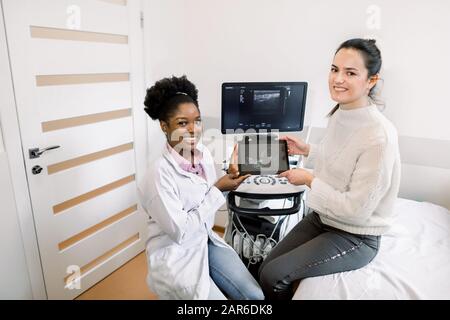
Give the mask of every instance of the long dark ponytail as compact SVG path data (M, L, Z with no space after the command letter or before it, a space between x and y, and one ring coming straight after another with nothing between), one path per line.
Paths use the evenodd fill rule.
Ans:
M376 44L376 40L370 39L354 38L356 39L351 39L344 42L339 46L335 53L336 54L342 49L354 49L359 51L362 55L364 60L365 66L368 71L368 78L378 74L380 71L382 63L381 53L379 49ZM368 96L373 101L377 101L375 94L377 84L370 89ZM328 117L330 117L339 109L339 104L338 104L329 112Z

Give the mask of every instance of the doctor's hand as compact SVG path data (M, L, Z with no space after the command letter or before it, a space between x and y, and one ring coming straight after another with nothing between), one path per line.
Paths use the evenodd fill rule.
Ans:
M292 184L297 185L307 185L310 189L313 179L314 179L314 175L308 171L300 168L296 168L298 169L293 169L283 172L278 176L281 177L286 177L288 181Z
M243 176L239 177L239 175L237 174L233 174L229 173L231 174L227 174L219 179L215 184L216 187L221 191L231 191L237 189L242 182L243 181L250 176L250 174Z
M227 173L237 176L239 175L238 168L238 144L235 144L232 155L231 156L230 162Z
M284 140L287 142L288 152L289 155L299 155L308 156L309 154L310 145L302 141L302 140L292 136L283 136L278 139L280 140Z

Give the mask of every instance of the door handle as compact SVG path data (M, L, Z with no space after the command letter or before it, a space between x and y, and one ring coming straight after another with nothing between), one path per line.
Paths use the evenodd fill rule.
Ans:
M29 158L32 159L39 158L41 155L47 151L55 149L60 148L60 146L52 146L44 149L35 148L29 149Z

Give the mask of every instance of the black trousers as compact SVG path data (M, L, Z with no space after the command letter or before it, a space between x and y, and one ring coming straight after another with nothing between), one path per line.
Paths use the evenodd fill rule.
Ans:
M381 236L362 235L352 234L326 225L322 223L317 213L313 212L300 221L272 250L259 269L259 279L266 298L270 300L284 300L291 299L293 295L292 282L296 280L358 269L368 264L377 255Z

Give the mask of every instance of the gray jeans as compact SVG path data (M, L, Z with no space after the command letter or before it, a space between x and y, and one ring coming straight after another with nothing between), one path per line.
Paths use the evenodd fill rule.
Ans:
M317 213L313 212L300 221L274 248L262 264L259 270L260 283L266 298L270 300L280 300L291 299L293 295L292 286L293 281L309 277L313 277L358 269L368 264L377 255L381 236L359 235L346 232L326 225L322 223Z

